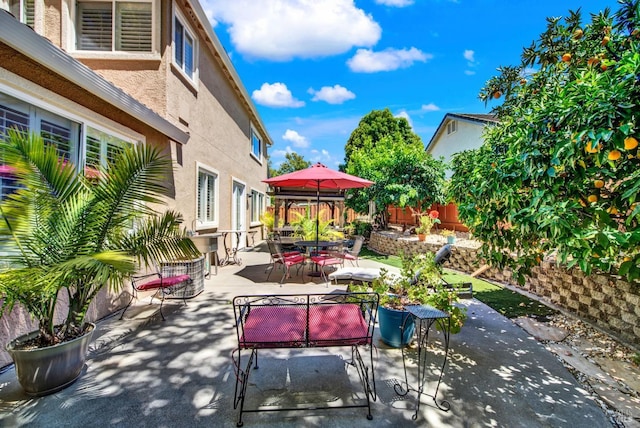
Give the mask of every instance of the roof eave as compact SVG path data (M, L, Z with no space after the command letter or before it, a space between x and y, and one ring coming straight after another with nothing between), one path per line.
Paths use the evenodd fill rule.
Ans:
M3 9L0 13L0 41L39 64L89 92L111 105L119 109L163 134L172 140L185 145L190 137L188 133L183 131L140 102L117 87L54 45L50 41L34 32L31 28L21 23Z
M261 119L251 98L243 83L220 41L213 29L211 24L208 19L198 0L186 0L188 4L192 9L210 40L217 58L219 58L221 66L224 68L235 89L242 98L258 126L261 130L262 136L266 143L271 146L273 142L264 124Z

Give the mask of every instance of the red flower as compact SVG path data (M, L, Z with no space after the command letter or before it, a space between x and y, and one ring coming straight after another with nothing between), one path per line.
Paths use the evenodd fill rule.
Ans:
M439 212L437 210L433 210L429 212L429 217L431 217L433 219L438 219L439 215Z

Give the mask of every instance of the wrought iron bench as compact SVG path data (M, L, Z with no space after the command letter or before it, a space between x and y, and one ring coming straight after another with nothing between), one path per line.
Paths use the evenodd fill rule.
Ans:
M376 400L376 396L372 340L379 298L377 293L337 293L333 294L296 294L237 296L233 300L238 348L233 351L232 358L235 367L236 381L234 397L234 409L239 408L237 426L243 426L243 412L311 410L360 407L367 408L367 419L372 420L370 399ZM355 366L366 396L366 403L337 406L322 406L283 408L265 408L245 409L245 401L249 379L252 368L258 369L258 353L259 349L295 348L345 347L351 347L351 358L350 365ZM368 347L369 355L368 364L363 360L360 350L361 346ZM243 366L243 354L247 350L249 354Z

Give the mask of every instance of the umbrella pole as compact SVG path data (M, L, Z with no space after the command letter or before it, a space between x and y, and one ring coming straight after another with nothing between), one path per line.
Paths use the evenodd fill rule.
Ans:
M316 220L316 254L318 254L319 236L319 213L320 193L320 182L318 179L317 190L317 199Z

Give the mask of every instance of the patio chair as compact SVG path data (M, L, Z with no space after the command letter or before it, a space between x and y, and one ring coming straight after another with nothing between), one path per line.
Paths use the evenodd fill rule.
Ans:
M456 283L451 283L447 282L444 278L441 278L443 284L453 291L455 291L458 296L462 298L472 298L472 282ZM445 244L436 252L434 260L437 265L442 266L450 257L452 252L450 244Z
M154 263L155 272L139 275L131 276L132 291L131 298L122 312L120 319L121 320L134 299L137 298L138 292L154 291L149 304L152 304L153 298L158 297L160 300L160 314L163 320L165 320L162 310L163 304L165 297L171 295L177 290L193 282L191 276L185 273L171 276L163 276L159 265ZM183 294L183 301L186 306L186 294Z
M349 260L353 266L359 266L358 259L359 261L359 254L361 250L365 240L364 236L356 236L353 246L349 249L344 250L341 254L337 254L339 258L340 256L343 260L343 265L345 260Z
M282 266L285 272L280 282L281 287L286 278L290 277L290 270L292 266L297 266L297 273L299 273L300 267L304 266L306 259L304 255L297 251L287 252L283 252L279 243L273 240L267 240L267 243L271 258L271 262L267 269L269 272L267 279L268 280L273 270L275 270L278 265Z

